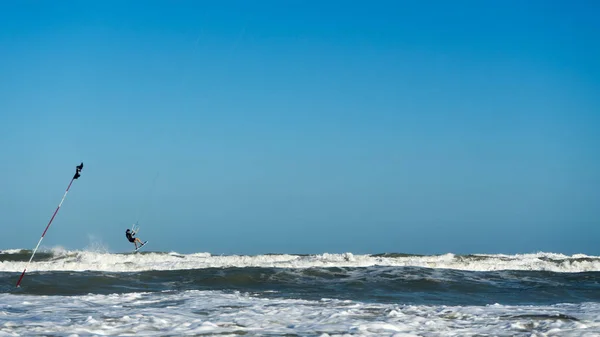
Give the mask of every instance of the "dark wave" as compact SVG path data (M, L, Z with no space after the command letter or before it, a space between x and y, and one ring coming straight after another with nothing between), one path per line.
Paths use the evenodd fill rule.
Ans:
M20 288L14 287L20 273L0 273L0 292L19 294L54 295L68 295L103 294L137 292L155 292L179 290L212 290L249 292L268 297L277 297L311 299L331 298L394 303L465 305L480 305L496 303L507 304L548 304L564 302L575 302L600 301L600 272L576 273L557 273L538 271L518 271L474 272L454 270L444 270L414 267L322 268L290 269L284 268L212 268L170 271L149 271L133 273L117 273L92 271L82 272L32 272L27 274Z
M17 261L26 262L30 259L32 252L31 250L21 250L17 253L4 253L0 252L0 261ZM35 259L39 261L45 261L50 260L56 255L50 252L36 252Z

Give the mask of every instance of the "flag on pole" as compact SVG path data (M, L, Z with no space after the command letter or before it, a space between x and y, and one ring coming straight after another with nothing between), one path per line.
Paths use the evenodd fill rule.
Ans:
M67 188L58 206L52 216L43 233L34 250L33 251L31 256L25 268L17 282L16 287L19 287L22 280L26 272L28 267L32 260L39 246L51 224L59 210L74 180L79 178L81 174L83 167L83 163L79 164L81 165L76 166L76 171Z

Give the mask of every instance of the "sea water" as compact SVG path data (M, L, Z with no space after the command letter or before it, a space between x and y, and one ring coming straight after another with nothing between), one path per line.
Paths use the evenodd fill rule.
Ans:
M192 335L245 336L600 336L600 257L543 253L516 255L457 255L451 254L424 256L401 254L356 255L350 254L227 256L214 256L208 253L180 254L173 252L148 252L133 254L122 254L81 251L50 250L37 253L18 289L15 285L30 256L31 250L0 250L0 336L188 336Z

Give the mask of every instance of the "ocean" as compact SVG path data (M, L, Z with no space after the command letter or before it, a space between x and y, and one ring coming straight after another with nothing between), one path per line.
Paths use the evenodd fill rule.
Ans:
M30 250L0 250L0 336L396 336L600 336L600 256L541 253L514 255L413 255L392 253L372 255L339 254L297 255L275 254L251 256L216 256L208 253L182 254L171 252L114 253L57 249L38 251L19 288L14 287L31 254Z

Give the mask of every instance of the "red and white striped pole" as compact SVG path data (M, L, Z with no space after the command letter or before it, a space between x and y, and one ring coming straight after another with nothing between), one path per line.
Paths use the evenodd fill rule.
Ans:
M70 182L59 204L51 218L45 229L32 254L30 258L15 287L19 287L22 280L26 272L27 268L31 262L40 244L44 237L52 222L59 210L74 180L79 178L81 171L83 167L83 162L77 168L77 170Z

